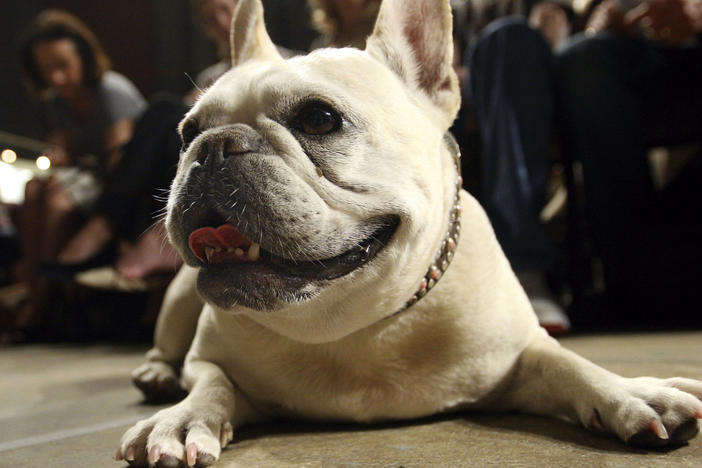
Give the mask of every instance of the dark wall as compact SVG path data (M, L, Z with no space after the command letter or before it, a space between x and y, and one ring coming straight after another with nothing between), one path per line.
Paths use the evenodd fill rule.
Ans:
M18 37L22 32L24 27L39 9L39 1L35 0L13 1L0 1L0 18L4 18L2 30L0 34L0 129L11 132L34 136L39 135L39 127L34 110L26 98L19 77L19 67L17 57L17 49Z

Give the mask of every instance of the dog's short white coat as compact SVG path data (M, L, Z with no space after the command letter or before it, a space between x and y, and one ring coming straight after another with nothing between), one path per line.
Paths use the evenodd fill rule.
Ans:
M347 225L386 212L401 213L401 224L393 239L373 261L353 273L333 281L312 299L270 311L247 309L221 310L200 301L195 290L196 267L184 266L169 289L157 327L156 344L134 376L143 385L174 384L179 361L192 340L182 371L182 383L190 392L183 401L135 425L123 435L119 454L138 466L171 457L189 464L210 465L233 436L230 428L283 416L303 419L368 421L406 419L462 409L516 410L571 420L597 431L613 433L625 441L655 445L685 441L696 434L694 419L702 416L702 382L688 379L623 378L605 370L561 347L540 328L526 296L501 249L483 210L467 192L461 192L462 232L454 260L434 289L414 306L388 319L416 290L444 236L454 195L456 174L451 155L442 141L460 105L460 93L452 67L451 21L448 0L385 0L366 50L324 50L285 61L279 57L266 32L259 0L240 0L233 24L233 69L208 90L192 110L211 131L232 122L243 122L259 131L281 154L281 164L299 178L300 190L314 192L324 203L325 221L343 230ZM365 138L354 140L357 147L341 149L348 157L339 168L346 179L372 185L371 199L339 191L317 173L291 133L266 113L287 92L329 97L351 115ZM182 183L194 156L184 155L173 187Z

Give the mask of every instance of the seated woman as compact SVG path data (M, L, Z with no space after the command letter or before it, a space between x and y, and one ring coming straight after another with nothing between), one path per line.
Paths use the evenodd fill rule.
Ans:
M132 137L134 119L145 109L145 101L134 85L125 77L109 69L110 61L94 34L75 16L61 10L46 10L38 16L23 37L20 48L23 77L28 90L42 105L42 118L50 147L46 151L54 169L49 177L31 180L26 187L25 201L20 212L19 231L22 257L14 269L16 281L30 282L31 298L13 323L15 327L30 327L39 323L46 296L46 282L33 274L39 261L53 261L83 219L90 214L101 191L103 182L120 159L122 146Z
M202 71L196 78L196 88L183 99L163 96L156 97L136 125L134 137L124 149L124 157L97 203L95 213L70 240L58 257L65 270L76 272L92 266L92 259L114 239L127 240L128 248L124 249L112 268L105 268L81 275L80 281L92 285L123 289L141 289L146 286L145 278L164 272L172 273L182 262L167 240L163 222L153 220L164 209L163 197L156 196L166 192L175 173L181 142L176 130L179 122L200 91L209 86L230 68L229 34L232 15L237 4L237 0L192 0L193 14L206 35L216 47L220 61Z

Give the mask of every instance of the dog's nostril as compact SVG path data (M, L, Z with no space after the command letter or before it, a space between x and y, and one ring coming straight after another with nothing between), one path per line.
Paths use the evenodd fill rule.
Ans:
M206 159L214 157L215 160L220 158L225 159L229 158L229 157L248 153L254 151L255 147L248 139L242 138L238 138L234 139L229 139L225 141L216 141L203 144L198 153L197 161L204 163Z
M254 150L254 145L249 138L241 137L237 137L235 138L231 138L226 141L223 146L222 156L225 158L251 152Z
M209 153L209 152L206 148L202 148L197 152L197 156L196 159L199 163L203 164L207 158Z
M238 124L211 131L204 135L197 148L197 161L203 164L208 160L212 165L222 161L232 156L242 155L261 151L263 145L263 141L260 135L251 128Z

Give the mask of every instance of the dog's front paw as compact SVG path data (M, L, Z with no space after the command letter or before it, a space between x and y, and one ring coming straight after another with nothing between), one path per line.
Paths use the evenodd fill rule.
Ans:
M586 425L593 430L615 433L630 445L645 447L657 447L682 444L696 435L699 431L697 419L702 419L702 382L683 378L660 379L645 377L630 379L623 379L623 384L609 389L600 405L596 405Z
M171 365L165 362L159 361L147 361L131 373L132 381L136 387L140 389L144 395L145 399L150 402L168 402L180 400L185 396L186 392L180 385L178 376L175 368Z
M154 466L158 468L195 467L207 467L219 459L221 451L233 438L233 429L224 412L211 407L197 407L183 402L176 406L160 411L150 418L137 423L124 434L115 458L119 460L125 460L132 466L137 467Z

